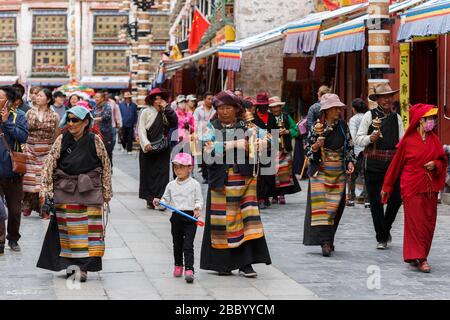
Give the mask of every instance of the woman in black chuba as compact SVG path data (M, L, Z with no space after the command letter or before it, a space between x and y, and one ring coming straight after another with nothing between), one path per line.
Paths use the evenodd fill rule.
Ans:
M143 110L140 115L138 130L141 148L139 157L140 171L140 177L139 198L146 200L148 209L155 209L153 202L153 198L161 198L169 181L170 166L169 129L177 127L178 121L176 113L166 102L167 94L157 87L150 92L146 99L146 104L149 106Z
M275 162L269 150L267 159L271 160L267 163L261 163L260 167L266 170L261 170L258 178L257 189L259 208L261 209L265 209L271 205L270 197L276 196ZM256 107L256 111L253 122L255 125L271 134L273 129L278 129L275 117L270 113L268 112L270 103L268 94L265 92L257 94L255 103ZM273 166L273 171L271 167L271 166Z
M229 90L216 95L214 99L214 106L217 110L218 119L210 121L203 139L205 153L211 158L205 159L208 175L208 182L209 186L206 209L206 221L202 245L200 267L201 269L218 271L220 275L231 275L232 271L238 269L240 274L246 277L257 277L251 264L260 263L270 264L271 260L266 242L257 201L256 178L253 171L253 165L249 160L249 144L243 135L247 129L244 122L238 119L237 114L242 108L240 99ZM264 142L261 142L261 148L264 148ZM243 137L238 137L240 132Z

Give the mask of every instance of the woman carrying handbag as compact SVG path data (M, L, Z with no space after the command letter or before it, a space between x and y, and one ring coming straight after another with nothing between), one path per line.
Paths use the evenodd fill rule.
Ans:
M153 198L161 198L169 181L170 165L169 130L178 126L178 119L176 113L166 102L167 94L157 87L150 92L146 99L147 108L143 109L140 115L138 132L141 147L139 156L140 174L139 198L146 200L148 209L154 209L153 202Z
M20 149L20 145L26 142L28 135L28 130L27 121L23 112L14 110L13 104L17 97L17 92L10 86L0 87L0 115L1 119L0 126L0 187L4 194L7 203L8 215L8 224L6 230L5 219L0 219L0 254L4 251L5 241L7 238L10 249L16 252L21 251L18 242L21 236L19 232L21 217L21 204L23 196L23 170L16 172L12 169L19 166L13 166L13 159L11 155L16 151Z

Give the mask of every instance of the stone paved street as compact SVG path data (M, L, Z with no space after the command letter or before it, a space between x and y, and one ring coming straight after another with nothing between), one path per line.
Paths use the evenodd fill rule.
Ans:
M81 290L68 289L64 272L55 273L39 269L35 267L48 222L40 220L35 214L22 220L22 253L14 253L6 248L4 256L0 256L0 299L202 299L417 299L450 299L450 207L441 205L430 260L433 270L431 274L421 274L402 262L403 211L399 214L392 233L394 242L387 251L376 250L370 211L359 206L345 211L336 238L336 252L332 258L323 258L319 247L307 247L302 245L304 210L306 201L306 191L287 197L288 204L284 206L275 206L263 211L262 216L273 264L269 266L256 265L255 269L259 274L257 279L246 279L235 274L229 277L219 277L215 273L199 270L199 261L202 232L200 227L196 237L196 279L194 284L188 286L183 279L175 279L171 276L173 259L172 255L169 213L145 209L145 202L138 199L138 161L136 155L126 155L116 149L113 180L115 195L111 205L112 213L109 218L106 239L107 248L102 272L89 274L89 281L81 285ZM380 270L380 288L373 290L367 289L368 267ZM306 190L306 184L302 181L302 189Z

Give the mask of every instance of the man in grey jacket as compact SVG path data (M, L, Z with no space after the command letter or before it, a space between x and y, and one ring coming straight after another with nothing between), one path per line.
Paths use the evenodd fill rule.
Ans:
M328 86L322 85L319 89L317 93L318 99L318 101L309 108L307 116L307 120L308 132L314 127L314 123L320 118L320 109L321 105L320 104L320 100L323 95L327 93L331 93L331 89Z

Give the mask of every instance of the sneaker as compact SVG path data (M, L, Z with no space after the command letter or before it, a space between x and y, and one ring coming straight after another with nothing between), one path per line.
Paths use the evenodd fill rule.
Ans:
M127 152L128 155L132 155L133 153L130 151Z
M8 245L12 251L19 252L21 251L21 247L19 245L17 241L8 241Z
M188 283L193 283L194 281L194 274L193 270L185 270L185 281Z
M366 202L364 204L364 208L369 209L370 209L371 205L370 207L370 203Z
M246 266L240 269L239 270L239 274L245 277L249 278L253 278L257 277L257 274L254 270L251 265L246 265Z
M387 243L390 244L392 243L392 238L391 234L388 235L388 239Z
M353 200L349 200L346 202L346 206L349 207L355 207L355 202Z
M284 195L280 195L279 198L279 204L281 205L285 205L286 203L286 201Z
M183 267L181 266L175 266L174 269L173 276L176 277L181 277L183 273Z
M387 248L388 243L386 242L379 242L377 245L376 249L383 250Z
M217 275L222 276L230 276L232 275L232 271L221 271L217 273L219 274Z

